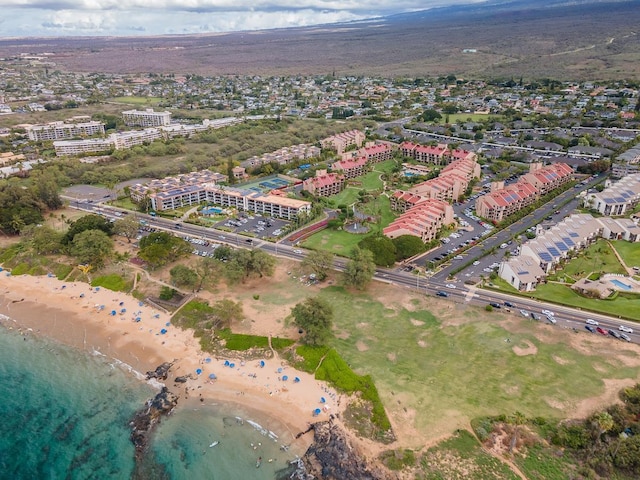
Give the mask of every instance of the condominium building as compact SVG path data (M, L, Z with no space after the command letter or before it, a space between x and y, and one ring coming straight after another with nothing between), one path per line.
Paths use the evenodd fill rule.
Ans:
M192 172L176 176L153 180L145 184L137 184L130 186L130 195L132 199L137 202L141 201L146 197L150 197L156 193L169 191L173 191L177 192L181 189L186 187L199 186L205 184L213 184L226 181L227 177L222 174L208 170L203 170Z
M494 182L491 192L478 198L475 207L478 216L494 222L498 222L532 204L542 196L557 188L571 181L573 177L573 169L564 163L557 163L544 167L539 164L531 164L531 172L521 176L516 183L505 186L503 182Z
M415 159L417 162L436 165L445 165L456 160L468 160L477 161L477 153L459 149L452 150L445 144L440 144L436 146L415 144L411 142L403 142L399 147L403 156Z
M640 173L628 175L606 188L601 192L588 193L585 197L584 202L585 207L594 209L603 215L612 216L616 216L623 215L634 208L640 200Z
M158 128L146 128L142 130L133 130L110 134L110 138L114 144L114 148L118 150L130 148L134 146L152 142L163 138L163 132Z
M348 159L334 162L331 167L334 172L343 174L346 179L351 179L363 175L366 171L367 166L368 162L366 158L361 157L354 159Z
M156 112L152 108L141 111L137 110L130 110L122 112L124 123L128 126L152 127L165 126L171 125L171 113L167 111L161 112Z
M104 139L100 138L93 138L95 139L77 140L61 140L52 142L57 156L69 156L78 155L86 153L99 153L111 151L114 147L113 141L109 138Z
M454 219L453 214L453 208L447 203L439 200L427 199L413 206L407 210L384 229L383 234L392 239L404 235L410 235L418 237L424 242L428 242L436 238L438 231L444 226L453 223Z
M345 175L334 173L329 173L325 170L317 170L315 176L303 181L302 189L316 196L330 196L341 192L345 186Z
M366 137L363 132L354 129L354 130L349 131L334 135L330 137L326 138L321 141L321 148L333 148L339 156L348 148L354 145L359 148L363 145Z
M33 141L48 141L68 139L76 137L87 137L97 135L104 135L105 131L104 124L97 121L92 121L77 123L66 123L62 121L50 122L52 123L33 125L27 128L28 138Z

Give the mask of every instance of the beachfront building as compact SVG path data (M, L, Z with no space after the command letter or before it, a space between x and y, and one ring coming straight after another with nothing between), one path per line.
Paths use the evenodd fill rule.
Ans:
M368 163L367 159L363 157L352 159L347 159L339 161L334 162L331 167L333 171L337 173L341 173L347 179L355 178L362 175L366 172Z
M150 108L142 111L136 110L130 110L122 112L124 123L128 126L151 127L168 126L171 122L171 113L167 111L161 112L157 112Z
M392 239L404 235L410 235L418 237L425 243L435 239L440 229L444 226L453 223L454 219L454 215L453 208L447 203L439 200L429 199L424 200L409 208L383 230L383 234Z
M585 207L593 209L606 216L618 216L623 215L634 208L640 200L640 174L632 174L624 177L601 192L588 193L585 197L584 202Z
M33 141L51 141L69 139L77 137L88 137L98 135L105 135L104 123L96 121L91 121L75 123L66 123L62 121L57 121L49 123L33 125L27 128L28 138Z
M349 131L334 135L321 140L321 147L325 149L329 148L335 150L339 156L343 154L348 148L354 145L359 148L362 146L365 140L365 135L362 131L354 130Z
M520 177L517 182L504 187L504 182L493 182L490 193L477 198L475 206L476 214L483 218L497 223L537 201L540 197L555 189L560 187L571 181L573 177L573 169L566 164L558 163L544 167L539 163L530 165L530 172Z
M501 264L498 275L516 288L522 289L525 284L528 291L535 288L531 278L526 275L534 270L523 268L524 262L531 262L541 269L542 275L535 274L539 281L552 271L560 263L568 259L576 252L582 250L601 238L634 242L640 242L640 227L631 220L606 217L596 218L589 214L573 214L542 233L534 239L529 240L521 245L519 255L510 258Z
M222 207L233 207L241 210L284 219L291 220L297 217L301 214L309 214L311 211L311 202L285 197L280 195L266 194L258 192L214 185L207 185L206 190L207 195L206 197L207 201Z
M316 176L310 178L303 181L302 190L307 191L313 195L318 196L327 197L341 192L345 188L346 180L344 175L336 173L327 173L325 169L316 171Z

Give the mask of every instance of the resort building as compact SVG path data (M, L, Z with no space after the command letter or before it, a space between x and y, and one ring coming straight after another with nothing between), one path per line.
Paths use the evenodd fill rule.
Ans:
M345 175L334 173L329 173L325 170L316 170L316 176L303 181L302 190L307 191L313 195L327 197L341 192L345 186Z
M447 203L439 200L427 199L408 209L383 230L383 234L392 239L404 235L410 235L418 237L425 243L435 239L440 229L444 226L453 223L454 219L454 215L453 208Z
M145 143L151 143L156 140L162 139L163 135L161 130L157 128L148 128L141 130L134 130L116 133L111 134L109 137L113 142L115 149L118 150L130 148L134 146L141 145Z
M518 181L505 187L503 182L494 182L490 193L477 198L475 208L478 216L497 223L509 216L532 204L542 196L557 188L571 181L573 177L573 169L564 163L557 163L544 167L539 164L532 164L530 173L521 176Z
M618 216L623 215L634 208L640 200L640 174L632 174L624 177L601 192L588 193L585 197L584 202L585 207L593 209L606 216Z
M104 139L100 138L93 138L95 139L75 140L66 140L54 141L53 145L57 156L69 156L78 155L86 153L99 153L112 151L114 147L113 141L109 138Z
M468 160L477 161L477 156L474 152L458 149L454 150L450 150L447 144L440 144L436 146L424 145L415 144L411 142L403 142L399 147L403 156L415 159L417 162L435 165L445 165L455 160Z
M66 123L62 121L58 121L45 124L31 125L27 130L28 136L31 141L50 141L67 139L71 139L75 137L87 137L97 135L104 135L105 131L104 124L97 121L92 121L77 123Z
M156 112L151 108L143 111L135 110L130 110L122 112L124 123L128 126L152 127L167 126L171 124L171 113L167 111L161 112Z
M366 158L361 157L359 158L351 159L347 159L339 161L334 162L331 167L333 171L343 174L346 179L354 178L363 175L365 172L366 174L368 162Z
M144 184L137 184L130 186L130 195L133 201L138 202L142 201L146 197L150 197L155 193L170 191L171 190L176 192L182 188L206 184L223 182L228 179L225 175L207 170L202 170L171 177L167 177L163 179L156 179Z
M353 130L334 135L324 139L320 142L322 148L329 148L333 149L340 155L345 152L345 150L354 145L359 148L362 146L366 138L363 132L354 129Z
M518 256L514 256L500 265L499 276L516 288L520 289L533 290L536 284L554 269L559 263L568 259L576 252L582 250L595 242L599 238L640 242L640 227L629 219L615 219L608 217L595 218L589 214L574 214L542 233L537 237L522 244ZM536 265L542 273L533 268L522 268L525 264L529 266ZM533 276L538 280L533 284ZM536 271L532 277L527 276Z
M450 172L445 174L418 184L408 190L408 192L422 196L424 198L429 198L451 202L456 201L464 194L469 182L465 177L455 172Z
M265 164L272 163L276 163L282 165L286 165L298 160L305 160L311 158L318 157L322 150L314 145L300 144L282 148L273 152L265 154L261 156L254 156L242 162L241 166L246 168L255 167Z
M365 158L368 163L377 163L392 159L394 152L394 147L388 143L380 143L366 146L356 151L353 157Z

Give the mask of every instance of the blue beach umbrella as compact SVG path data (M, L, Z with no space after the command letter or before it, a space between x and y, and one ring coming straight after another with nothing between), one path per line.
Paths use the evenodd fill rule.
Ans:
M197 370L196 368L196 372L198 375L202 374L202 369L198 368Z
M229 366L229 364L230 364L228 360L225 360L224 365L225 366Z
M295 377L294 379L294 383L296 383L300 382L300 378L299 377Z
M320 414L321 413L321 409L319 408L317 408L313 411L313 415L316 416Z
M112 316L114 316L118 313L114 310L112 310L111 313Z
M235 363L229 363L229 367L232 368L236 367L235 366Z
M209 379L217 379L217 377L214 373L210 373L212 374L209 374Z
M288 376L286 375L282 377L282 381L286 381L288 380Z
M261 360L260 363L260 367L263 368L264 368L265 364L264 360Z
M320 403L325 403L326 401L325 397L321 397L320 399Z
M167 332L167 330L165 329L161 329L160 333L162 334L166 334Z
M206 358L205 361L207 363L211 363L212 359L211 361L211 358Z

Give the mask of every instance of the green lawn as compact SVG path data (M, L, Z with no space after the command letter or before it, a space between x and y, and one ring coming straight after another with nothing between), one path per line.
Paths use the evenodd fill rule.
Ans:
M557 271L557 276L562 277L562 273L568 275L577 280L586 276L591 272L614 273L618 273L625 274L626 272L618 260L608 243L605 240L601 239L578 254L580 255L568 262L562 269Z
M360 235L354 234L341 230L324 229L303 241L302 245L306 248L317 250L324 250L345 257L349 257L354 246L355 246L367 235Z
M363 188L352 186L347 186L343 191L338 194L334 195L329 198L337 208L338 205L351 205L358 200L358 193Z
M382 173L391 173L395 167L396 165L396 161L394 160L389 160L382 162L373 165L373 170Z
M380 179L381 173L377 171L371 171L360 177L357 177L357 180L362 182L362 189L369 191L381 190L383 186L382 180Z
M633 243L621 240L617 241L610 242L628 267L639 266L640 268L640 247L637 243Z

